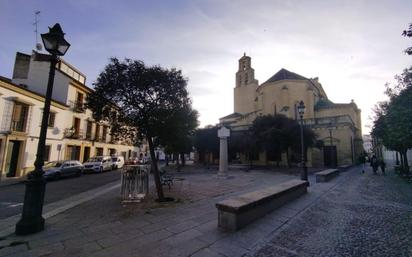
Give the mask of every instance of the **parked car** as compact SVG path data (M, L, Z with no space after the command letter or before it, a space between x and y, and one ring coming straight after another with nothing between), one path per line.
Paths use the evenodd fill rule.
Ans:
M139 164L139 158L137 157L133 157L129 158L129 159L125 161L125 165L134 165Z
M118 169L123 167L125 163L124 157L122 156L118 156L116 157L112 157L112 163L113 169Z
M49 180L54 179L59 179L62 177L75 176L79 176L82 174L84 166L78 161L76 160L69 160L67 161L55 161L47 162L43 167L43 177ZM33 175L31 171L28 175L28 179L34 178L33 177Z
M140 159L138 162L140 164L146 164L150 163L150 158L146 156L141 158Z
M95 156L97 157L93 157L88 160L83 164L84 168L84 172L96 172L100 173L104 171L112 170L113 166L112 160L110 156Z

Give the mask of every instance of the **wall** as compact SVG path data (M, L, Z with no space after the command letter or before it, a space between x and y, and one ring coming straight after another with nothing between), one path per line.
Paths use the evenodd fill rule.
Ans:
M13 79L13 83L28 85L28 89L43 95L47 94L46 93L47 85L48 81L50 64L49 62L41 61L35 61L31 57L30 63L30 67L27 79ZM66 86L70 83L70 78L65 75L56 69L52 97L52 99L56 100L63 103L67 103L68 87Z

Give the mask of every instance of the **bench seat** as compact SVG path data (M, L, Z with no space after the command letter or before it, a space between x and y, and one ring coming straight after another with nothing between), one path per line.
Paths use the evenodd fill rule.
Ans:
M325 170L315 173L316 177L316 182L326 182L332 179L338 175L339 175L339 170L337 169L328 169L326 170Z
M343 172L349 169L352 165L342 165L338 167L338 170L341 172Z
M294 179L277 185L237 196L224 200L216 204L218 211L218 226L224 230L235 231L243 227L257 219L278 208L289 201L294 199L307 192L308 182L296 179Z

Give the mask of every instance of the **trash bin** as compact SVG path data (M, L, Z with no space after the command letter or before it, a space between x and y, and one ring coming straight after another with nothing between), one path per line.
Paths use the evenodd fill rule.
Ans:
M139 202L143 200L149 192L149 179L150 165L125 165L121 173L121 202Z

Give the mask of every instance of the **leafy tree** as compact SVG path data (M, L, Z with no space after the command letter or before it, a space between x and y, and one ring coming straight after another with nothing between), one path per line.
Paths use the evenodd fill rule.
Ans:
M112 125L111 129L111 133L121 138L130 138L135 144L144 137L149 145L150 154L152 162L152 168L158 195L159 201L164 201L163 189L160 180L154 148L153 138L164 134L164 129L173 127L173 123L180 123L178 112L191 105L187 90L187 82L180 70L172 69L167 69L157 66L147 67L142 61L127 59L120 61L116 58L111 58L109 63L99 75L94 85L94 92L88 97L88 106L94 113L95 120L107 120Z
M232 131L230 137L227 139L229 140L228 145L229 149L228 149L230 153L239 153L244 154L249 162L249 168L251 168L253 159L253 155L258 152L258 148L256 142L256 140L250 129L246 130L238 131Z
M289 157L288 150L292 149L298 152L300 151L301 142L300 137L300 126L298 122L278 113L277 115L266 115L257 117L253 123L252 128L251 128L256 139L259 149L268 152L274 152L287 153L287 160L289 164ZM315 146L316 142L316 134L311 129L304 127L304 137L305 151L310 147Z
M195 131L199 124L198 119L198 113L195 109L194 111L189 103L188 105L178 110L172 115L169 117L170 121L166 122L158 138L158 143L165 147L167 153L170 154L180 155L182 161L182 165L185 165L184 154L192 152L193 143L193 139ZM179 162L178 167L179 169Z
M205 158L210 156L211 153L213 156L217 156L219 153L219 139L217 136L217 132L218 128L215 126L207 126L206 128L195 130L194 143L195 147L198 152L199 156L199 161L202 162L207 165L209 164L209 158Z
M411 24L410 22L409 27L408 29L403 31L402 35L406 37L412 37L412 22ZM408 47L405 51L406 54L411 55L412 55L412 47Z
M391 150L397 151L401 154L402 166L407 172L409 168L406 151L412 147L412 71L412 67L403 70L405 71L400 75L395 76L397 84L393 85L387 84L385 93L389 96L389 101L378 103L374 108L375 116L374 123L372 131L372 135L376 138L387 148Z

